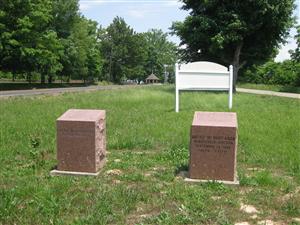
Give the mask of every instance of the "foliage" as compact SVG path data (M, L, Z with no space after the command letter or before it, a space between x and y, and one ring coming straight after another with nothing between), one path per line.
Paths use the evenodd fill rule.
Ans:
M172 65L176 62L176 45L166 39L168 35L160 30L152 29L145 33L136 33L131 27L127 25L123 18L116 17L110 25L106 29L99 32L99 36L101 41L101 49L100 51L104 59L103 74L103 78L112 82L120 83L126 79L142 81L152 72L156 73L161 79L163 76L165 64ZM173 72L173 68L168 68L168 72Z
M241 77L241 80L248 82L260 84L272 84L285 85L300 86L300 63L295 62L291 60L286 60L283 62L277 62L277 63L273 61L267 62L266 64L259 66L254 66L244 72L243 77Z
M62 65L59 61L62 48L60 41L58 40L56 32L51 29L50 30L51 22L53 18L51 14L52 10L52 1L48 0L43 0L34 2L28 1L15 1L7 0L1 5L2 25L1 23L2 30L0 39L3 51L1 55L0 62L1 69L16 72L26 72L29 76L29 81L32 72L37 72L41 74L41 82L44 83L46 74L50 80L56 73L62 69Z
M105 75L104 79L106 79L112 82L121 83L122 80L131 79L136 79L140 76L143 76L143 63L145 59L145 52L143 48L144 44L142 37L138 34L134 32L132 28L126 24L123 18L115 17L113 21L101 35L101 52L104 59L104 66L103 70Z
M38 73L42 84L47 77L50 84L54 79L56 75L67 75L70 80L70 75L85 80L89 77L99 77L102 65L102 61L99 50L99 44L97 38L97 24L79 15L78 0L46 0L30 1L28 0L20 1L7 0L0 4L0 70L5 71L12 72L14 80L17 74L24 74L29 83Z
M152 72L158 76L162 81L163 79L164 69L164 65L166 65L166 70L170 75L174 74L174 66L176 62L177 58L177 46L173 43L167 40L168 35L161 30L152 29L147 32L143 34L144 38L146 42L146 50L147 58L145 66L146 75L150 75Z
M297 46L295 50L291 50L290 52L291 56L291 59L296 62L300 63L300 26L299 24L296 28L297 30L297 34L295 36L296 41L297 45Z
M159 77L163 75L163 64L174 64L176 48L175 44L167 41L167 35L160 30L152 30L146 33L137 33L127 25L123 18L117 17L105 30L94 21L87 19L79 13L78 0L39 0L35 1L25 0L5 0L0 6L0 78L25 79L30 82L39 79L44 84L47 78L49 84L58 77L62 80L81 79L85 81L100 81L104 80L120 84L123 80L144 80L153 69ZM172 68L168 68L168 72L172 72Z
M99 78L102 65L102 58L101 58L97 35L98 30L97 27L97 23L93 21L85 19L83 16L76 21L69 37L64 42L65 48L65 52L63 60L64 64L64 73L73 79L82 79L85 81L89 79Z
M288 29L292 26L293 22L292 14L294 7L294 0L283 0L279 1L275 0L269 1L262 0L230 1L221 1L215 0L211 1L203 0L183 0L184 5L183 9L190 11L190 15L186 18L184 22L177 22L172 25L173 32L181 38L181 44L188 46L181 51L183 60L187 61L208 60L217 62L225 65L232 64L234 67L234 85L237 79L239 69L245 65L249 66L257 63L261 63L273 57L277 48L281 42L283 42L288 33Z
M53 4L53 8L52 13L53 17L52 24L52 29L55 30L59 38L63 38L65 39L69 37L74 27L74 25L77 21L79 17L79 11L78 0L52 0Z

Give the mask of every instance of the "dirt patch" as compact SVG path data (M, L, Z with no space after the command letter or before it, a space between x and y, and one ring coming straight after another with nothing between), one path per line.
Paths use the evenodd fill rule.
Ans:
M266 171L265 170L264 168L252 167L254 168L250 167L252 168L247 168L247 171L256 172Z
M258 211L254 206L250 205L244 205L242 202L241 205L240 210L246 213L251 214L255 214L259 213Z
M153 209L146 208L147 206L143 204L140 204L135 211L127 217L126 224L139 224L144 220L148 218L150 218L159 215L160 211L158 208L151 208Z
M243 194L247 194L251 192L252 192L253 188L249 187L245 187L241 188L239 192L241 193L239 194L245 195Z
M215 201L220 200L222 198L219 196L212 196L211 199Z
M113 170L109 170L105 172L105 174L111 176L111 175L114 176L119 176L123 174L123 172L121 170L117 169L111 169Z
M261 225L284 225L281 223L277 223L271 220L264 220L260 221L256 224Z
M293 222L300 223L300 218L293 218L292 220Z
M291 199L294 198L300 198L300 186L296 188L293 192L285 194L282 198L281 196L281 201L286 202Z
M153 167L152 170L155 171L159 172L167 170L166 169L166 168L161 166L159 167Z
M115 179L117 180L112 180L112 183L115 184L120 184L121 182L122 181Z
M153 174L153 172L151 171L149 172L144 173L144 176L147 177L151 177Z
M114 162L117 163L121 162L121 159L115 159Z
M239 222L237 223L233 224L235 225L250 225L250 223L246 222Z
M254 220L258 218L257 214L254 214L249 217Z

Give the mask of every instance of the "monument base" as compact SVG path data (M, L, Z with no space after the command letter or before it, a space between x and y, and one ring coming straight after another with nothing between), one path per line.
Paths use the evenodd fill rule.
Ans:
M188 171L182 171L179 173L179 177L180 175L184 180L185 182L196 183L205 183L212 182L221 183L225 185L240 185L239 180L237 175L236 174L235 179L234 181L220 180L211 180L197 179L193 179L188 177Z
M217 180L205 180L197 179L185 178L184 181L194 183L203 183L212 182L221 183L225 185L239 185L239 181L237 178L235 181L231 181Z
M82 172L67 171L53 170L51 172L50 170L50 175L53 176L59 176L63 175L68 176L98 176L100 173L100 171L96 173Z

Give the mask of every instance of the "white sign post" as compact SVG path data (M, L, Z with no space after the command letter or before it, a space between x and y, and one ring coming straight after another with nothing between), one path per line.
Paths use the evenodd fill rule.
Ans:
M176 96L176 100L175 111L179 113L179 97L180 91L206 90L223 91L228 91L229 95L229 100L228 98L229 105L229 109L233 108L232 107L232 103L233 81L233 68L230 64L229 69L219 64L214 63L210 62L200 61L202 62L196 62L185 64L176 64L175 68L176 88L175 92Z

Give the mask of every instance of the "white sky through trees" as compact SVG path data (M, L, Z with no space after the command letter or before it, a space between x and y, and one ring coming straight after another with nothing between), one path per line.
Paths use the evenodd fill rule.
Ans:
M188 12L180 9L182 3L176 0L80 0L80 12L88 18L96 21L104 27L107 27L112 21L114 17L119 16L124 18L127 24L131 26L136 32L145 32L152 28L161 29L165 32L170 32L169 29L174 21L183 21L188 14ZM296 42L293 37L296 35L296 29L292 29L290 33L291 37L287 40L288 42L286 45L282 46L276 58L276 61L282 61L290 57L288 50L296 48ZM297 18L298 24L300 24L300 0L296 0L297 8L295 14ZM180 42L178 37L173 36L169 39L176 43Z

